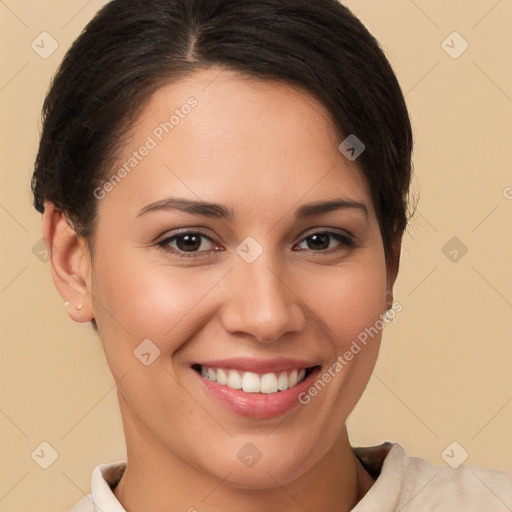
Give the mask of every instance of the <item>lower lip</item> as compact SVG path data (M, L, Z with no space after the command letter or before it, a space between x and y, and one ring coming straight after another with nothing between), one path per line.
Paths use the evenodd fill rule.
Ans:
M241 390L236 390L205 378L193 370L197 377L201 380L207 391L214 399L232 411L243 416L255 419L268 419L280 416L288 412L300 404L298 397L301 393L305 392L311 386L316 374L321 370L318 366L299 384L287 390L269 394L261 393L247 393Z

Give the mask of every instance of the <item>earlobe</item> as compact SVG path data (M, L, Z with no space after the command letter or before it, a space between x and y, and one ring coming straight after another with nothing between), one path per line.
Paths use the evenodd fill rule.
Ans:
M66 303L66 307L69 315L74 321L82 323L88 322L94 318L92 301L90 276L91 266L90 255L85 241L76 234L75 230L62 211L58 210L52 203L47 201L44 206L42 225L43 236L50 258L50 265L53 279L58 292Z

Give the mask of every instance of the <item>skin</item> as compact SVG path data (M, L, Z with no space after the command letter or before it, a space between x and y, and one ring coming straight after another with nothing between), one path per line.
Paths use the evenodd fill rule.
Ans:
M47 202L43 219L43 233L52 253L51 265L54 281L74 321L85 322L96 319L107 360L116 382L127 447L127 469L114 493L127 511L152 510L249 511L349 511L375 482L354 456L344 423L366 387L376 361L381 340L379 333L308 405L300 405L278 418L259 420L243 417L221 406L208 395L191 366L193 362L238 356L259 358L300 357L329 368L365 328L373 325L387 309L397 271L387 262L369 188L356 162L349 162L337 148L341 141L325 108L310 95L292 86L249 79L231 71L211 68L159 89L145 106L117 164L123 165L160 123L193 95L199 103L105 198L99 201L94 260L63 215ZM232 220L205 217L175 210L153 212L139 218L137 214L144 206L169 196L219 203L235 211ZM344 208L297 221L293 213L303 204L347 197L366 204L368 217L358 208ZM169 252L157 244L182 228L208 235L213 241L201 237L200 258L180 258L176 253L185 246L175 241L168 244ZM358 246L350 247L327 237L328 249L317 248L308 236L326 231L353 235ZM160 350L160 356L146 367L132 353L143 339L150 339ZM263 247L263 253L252 263L247 263L235 250L250 235ZM263 454L258 463L249 468L240 463L236 453L249 441ZM399 240L394 247L399 255Z

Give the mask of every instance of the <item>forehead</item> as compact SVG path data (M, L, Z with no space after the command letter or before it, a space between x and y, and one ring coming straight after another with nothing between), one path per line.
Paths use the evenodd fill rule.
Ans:
M144 107L119 158L110 175L124 168L123 180L116 180L115 189L101 207L108 204L114 206L116 201L129 201L132 208L139 209L148 203L172 194L230 205L236 210L238 202L251 211L264 210L270 215L299 202L338 196L370 201L366 180L356 163L348 161L338 149L341 140L330 114L321 103L308 93L294 86L273 81L264 81L217 68L211 68L196 73L185 79L162 87L155 92Z

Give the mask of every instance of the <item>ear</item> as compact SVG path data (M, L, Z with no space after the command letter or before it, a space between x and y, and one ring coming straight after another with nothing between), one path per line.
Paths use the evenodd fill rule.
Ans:
M397 233L392 241L390 251L390 255L386 264L387 270L387 288L386 286L387 294L386 296L387 300L387 307L390 308L393 303L393 287L397 277L399 267L401 251L402 241L402 237L403 233Z
M91 258L85 241L77 235L73 227L61 211L55 208L52 202L45 201L42 225L43 238L48 252L53 281L59 293L66 303L68 314L74 321L82 323L88 322L94 319L91 289Z

